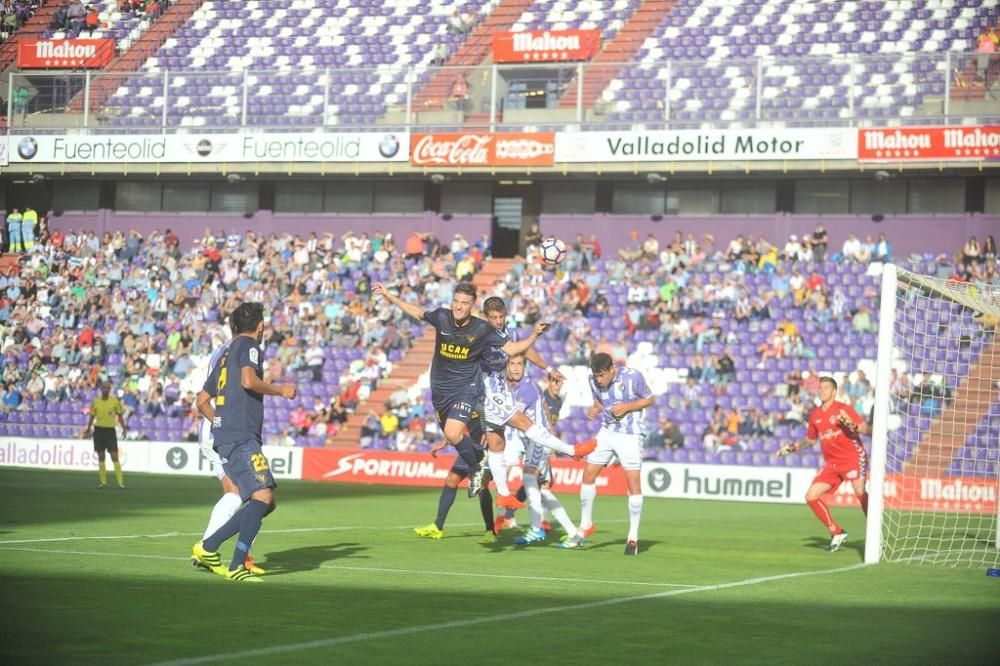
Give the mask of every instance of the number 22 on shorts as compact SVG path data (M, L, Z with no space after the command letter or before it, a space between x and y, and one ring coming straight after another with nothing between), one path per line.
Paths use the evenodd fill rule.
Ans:
M255 472L259 472L264 471L268 469L268 462L265 456L261 453L251 454L251 463L253 468Z

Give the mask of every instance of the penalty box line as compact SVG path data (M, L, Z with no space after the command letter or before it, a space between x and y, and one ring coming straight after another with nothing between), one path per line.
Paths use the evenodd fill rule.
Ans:
M305 650L332 647L340 645L465 627L489 623L512 621L564 612L574 612L623 604L631 602L667 598L687 594L723 590L756 585L804 577L844 573L868 566L862 562L854 565L832 569L807 571L746 579L734 582L665 591L636 596L623 597L584 603L542 608L441 623L418 625L383 631L367 632L331 638L272 646L242 651L209 655L158 662L150 666L183 666L267 656Z

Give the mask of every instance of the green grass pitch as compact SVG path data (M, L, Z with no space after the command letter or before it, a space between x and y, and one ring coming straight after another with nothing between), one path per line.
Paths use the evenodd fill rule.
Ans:
M598 530L584 550L567 552L549 546L514 547L514 531L505 531L496 547L476 544L482 531L477 504L459 493L442 541L417 540L410 527L433 519L438 490L282 481L277 512L268 518L253 551L269 572L261 585L238 584L190 567L189 554L219 493L215 479L128 475L129 490L96 490L96 474L0 469L0 591L0 663L13 664L267 663L272 664L509 664L513 662L593 664L756 663L871 663L914 664L999 663L1000 579L987 577L984 570L905 565L862 566L863 519L857 510L833 509L852 536L840 553L826 553L824 531L806 507L646 499L638 558L622 555L627 513L623 497L598 497L594 516ZM579 514L578 498L566 495L563 500L574 520ZM223 547L224 561L231 553L231 542Z

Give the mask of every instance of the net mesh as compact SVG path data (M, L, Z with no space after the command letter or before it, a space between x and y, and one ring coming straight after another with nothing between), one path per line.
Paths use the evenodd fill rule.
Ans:
M996 566L1000 561L997 500L1000 483L1000 336L995 335L1000 314L1000 286L962 283L900 271L898 277L890 401L881 560L931 563L950 566Z

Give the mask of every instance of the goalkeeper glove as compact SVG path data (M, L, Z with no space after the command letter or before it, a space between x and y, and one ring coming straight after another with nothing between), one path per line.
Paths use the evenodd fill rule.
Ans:
M776 453L776 456L780 458L789 455L797 450L794 445L790 444L785 444L780 447Z

